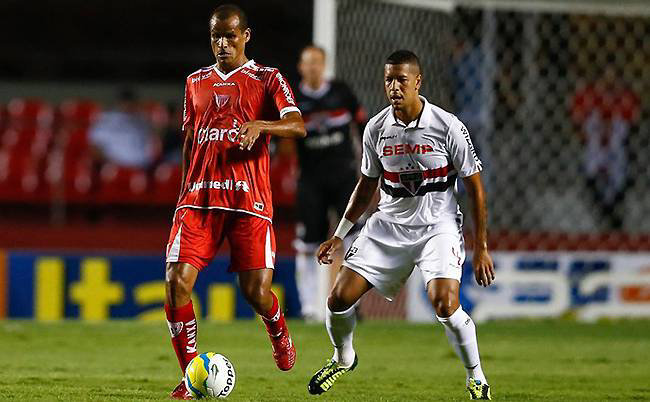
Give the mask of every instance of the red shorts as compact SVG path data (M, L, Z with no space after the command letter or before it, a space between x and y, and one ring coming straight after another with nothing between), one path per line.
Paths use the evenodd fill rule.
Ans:
M200 270L207 266L217 253L225 238L229 241L231 258L229 272L237 272L267 268L274 268L276 246L272 223L265 219L241 212L234 212L215 209L202 209L184 208L176 211L167 247L166 262L179 262L188 263Z

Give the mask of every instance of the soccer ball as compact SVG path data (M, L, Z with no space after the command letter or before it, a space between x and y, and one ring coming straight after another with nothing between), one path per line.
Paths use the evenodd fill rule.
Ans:
M188 365L185 372L184 380L186 387L194 398L212 397L225 398L231 393L235 385L235 373L234 366L225 356L211 352L207 352L199 355L192 359Z

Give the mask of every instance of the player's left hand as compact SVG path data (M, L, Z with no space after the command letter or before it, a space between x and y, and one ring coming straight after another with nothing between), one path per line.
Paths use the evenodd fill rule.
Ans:
M494 264L486 248L473 251L473 268L476 280L478 284L484 287L491 285L495 278Z
M260 135L261 131L261 125L256 121L250 121L243 124L240 129L239 134L240 149L244 149L251 150L255 142Z

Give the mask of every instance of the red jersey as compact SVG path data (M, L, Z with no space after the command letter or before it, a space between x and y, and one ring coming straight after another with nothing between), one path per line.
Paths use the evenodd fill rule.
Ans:
M273 213L269 174L270 168L269 147L270 135L262 132L250 151L239 149L239 131L243 123L254 120L277 120L287 113L299 110L296 106L292 90L277 68L264 67L251 60L225 75L215 65L201 69L187 76L184 104L183 128L192 128L194 132L189 167L176 209L187 208L218 209L242 212L261 217L270 221Z

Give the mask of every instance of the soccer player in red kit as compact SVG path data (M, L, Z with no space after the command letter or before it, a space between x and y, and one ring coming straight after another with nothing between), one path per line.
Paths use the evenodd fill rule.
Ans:
M241 291L248 302L263 319L271 341L274 359L281 370L290 370L294 364L296 353L277 298L271 290L275 252L269 172L269 136L297 138L306 136L302 118L290 87L277 69L261 66L245 56L245 46L252 36L245 13L235 5L223 5L215 8L209 23L212 49L217 63L189 75L186 81L183 128L185 135L183 154L183 180L166 254L166 317L181 370L197 355L197 325L190 296L199 272L211 261L226 237L231 249L230 271L238 274ZM188 399L189 395L182 381L171 393L172 398Z

